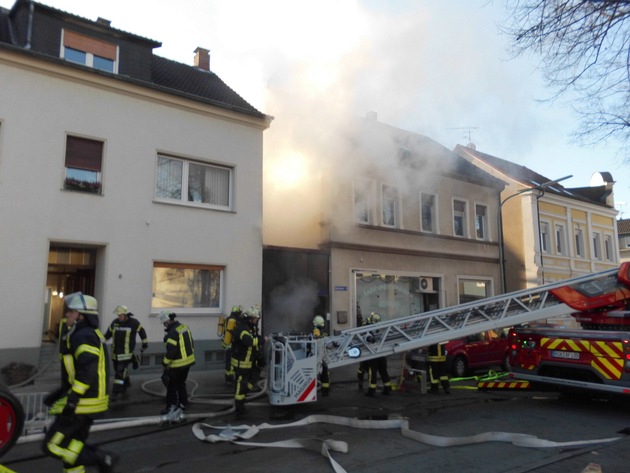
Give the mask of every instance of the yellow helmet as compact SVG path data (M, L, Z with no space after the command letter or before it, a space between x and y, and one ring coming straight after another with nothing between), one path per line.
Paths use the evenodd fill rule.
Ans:
M125 315L129 313L129 311L127 307L123 305L120 305L116 307L116 309L112 312L116 315Z

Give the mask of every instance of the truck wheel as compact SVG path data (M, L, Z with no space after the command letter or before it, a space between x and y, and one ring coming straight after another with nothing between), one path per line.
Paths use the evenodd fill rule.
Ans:
M510 371L510 356L508 352L504 357L503 362L501 366L502 370L508 372Z
M464 356L460 355L455 358L453 362L452 369L454 377L464 377L467 372L467 362Z
M16 397L4 386L0 386L0 458L9 451L22 433L24 422L24 412L22 406Z

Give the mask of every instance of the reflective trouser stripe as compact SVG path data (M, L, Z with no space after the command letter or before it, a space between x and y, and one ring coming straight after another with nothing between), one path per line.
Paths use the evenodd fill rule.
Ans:
M63 471L65 473L86 473L85 467L82 465L73 467L69 468L64 468Z
M63 441L65 437L61 432L56 432L48 443L47 448L53 454L63 460L63 462L70 465L74 465L84 446L84 443L76 439L71 440L67 448L61 447L60 445Z

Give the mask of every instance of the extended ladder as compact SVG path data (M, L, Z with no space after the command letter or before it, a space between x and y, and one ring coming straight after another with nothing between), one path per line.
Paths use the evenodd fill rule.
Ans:
M378 357L384 356L463 337L483 331L502 328L572 313L571 309L549 292L556 288L567 286L595 287L606 284L617 275L617 268L602 272L472 302L346 330L337 335L315 340L309 335L295 335L273 334L270 338L269 382L268 387L270 403L283 405L314 401L317 397L317 373L322 362L326 362L330 369Z

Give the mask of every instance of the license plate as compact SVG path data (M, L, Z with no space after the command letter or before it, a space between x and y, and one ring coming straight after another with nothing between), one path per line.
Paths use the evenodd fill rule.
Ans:
M552 353L551 354L553 358L557 358L568 359L579 360L580 358L580 353L578 352L562 351L552 351Z

